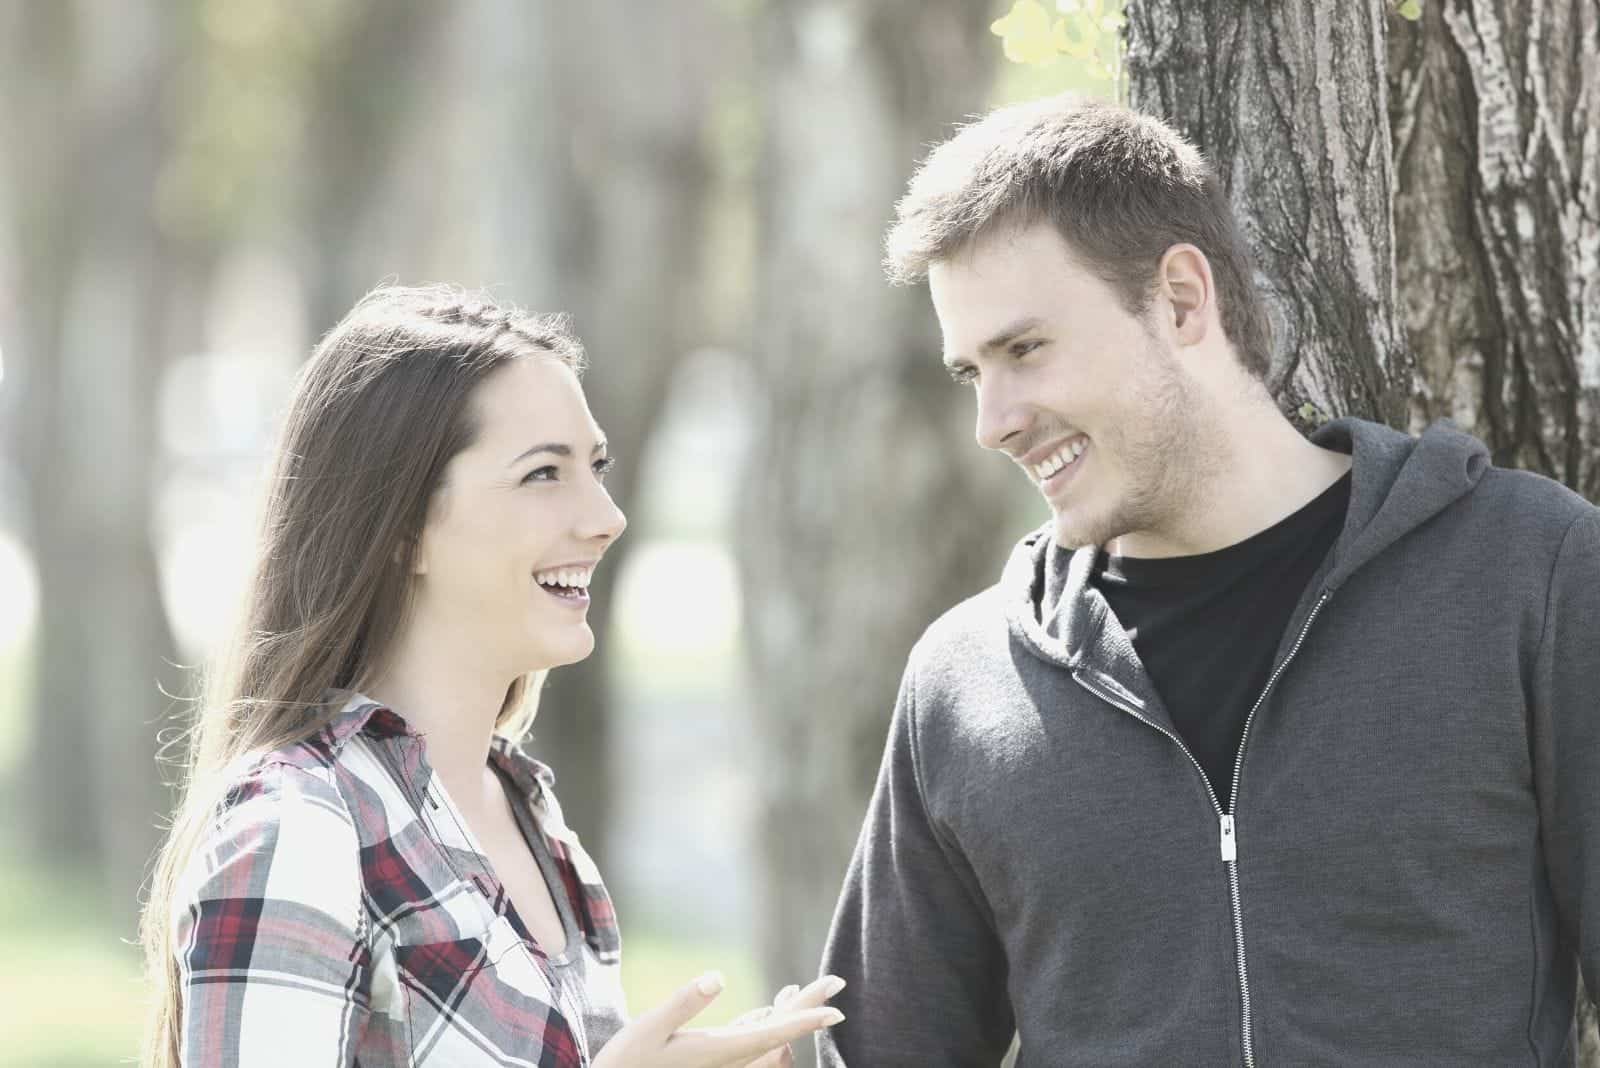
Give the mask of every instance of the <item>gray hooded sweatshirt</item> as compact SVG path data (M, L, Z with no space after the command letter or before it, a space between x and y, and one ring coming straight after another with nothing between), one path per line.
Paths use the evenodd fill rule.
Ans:
M1443 424L1416 439L1371 423L1345 419L1322 428L1316 442L1354 455L1350 506L1340 537L1305 592L1278 647L1275 669L1247 724L1231 796L1216 796L1174 729L1126 634L1089 580L1092 549L1070 555L1057 604L1047 596L1048 529L1021 542L997 585L946 613L915 646L904 677L878 779L826 948L824 968L850 981L837 1003L848 1019L819 1039L822 1064L854 1068L996 1065L1016 1032L1021 1066L1314 1065L1572 1065L1576 974L1600 990L1600 510L1546 478L1491 466L1481 443Z

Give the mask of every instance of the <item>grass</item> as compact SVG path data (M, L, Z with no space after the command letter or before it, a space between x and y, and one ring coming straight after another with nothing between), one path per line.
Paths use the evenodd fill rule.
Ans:
M91 881L29 865L10 850L0 857L0 1030L0 1068L97 1068L134 1062L146 1003L138 949L120 941L116 933L95 922L97 893ZM631 1009L637 1013L657 1005L681 985L713 967L724 971L727 989L697 1024L721 1024L768 999L761 991L755 959L747 952L625 926L624 983Z
M44 875L11 852L0 866L0 956L6 963L0 974L0 1029L6 1036L0 1064L44 1068L73 1068L122 1064L134 1058L145 1006L138 948L121 943L114 932L92 921L98 910L97 895L89 881L59 873Z

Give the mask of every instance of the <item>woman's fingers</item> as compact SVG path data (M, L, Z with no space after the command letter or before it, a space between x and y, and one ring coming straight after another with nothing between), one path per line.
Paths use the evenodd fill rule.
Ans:
M697 1016L722 992L724 981L719 971L707 973L676 991L667 1001L636 1018L632 1025L662 1044Z
M668 1046L683 1052L685 1064L742 1064L775 1051L822 1028L835 1025L844 1019L843 1014L831 1007L783 1011L753 1024L680 1032Z
M779 991L774 1000L773 1005L775 1009L781 1010L787 1007L786 1002L801 990L797 984L789 984Z
M740 1015L731 1022L730 1026L736 1027L754 1023L766 1018L774 1012L774 1006L762 1006Z
M832 975L825 975L815 980L802 989L796 990L787 1001L777 1007L786 1010L793 1010L819 1007L840 992L846 984L843 978Z

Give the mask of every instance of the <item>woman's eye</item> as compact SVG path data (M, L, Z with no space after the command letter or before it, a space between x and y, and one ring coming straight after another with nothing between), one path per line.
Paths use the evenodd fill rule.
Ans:
M529 472L522 481L526 483L537 481L555 481L559 472L555 465L547 465Z
M611 472L614 467L616 462L614 458L610 457L605 457L594 462L593 468L597 477L603 480L607 474Z
M1014 343L1011 348L1011 355L1016 358L1024 356L1044 344L1044 340L1034 339Z
M959 385L973 385L977 379L977 370L969 365L950 369L950 375L953 381Z

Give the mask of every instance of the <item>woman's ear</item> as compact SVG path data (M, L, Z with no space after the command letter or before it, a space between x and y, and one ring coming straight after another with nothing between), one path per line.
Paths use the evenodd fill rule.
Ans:
M416 575L426 574L426 562L419 543L412 539L404 539L395 549L392 555L392 562L397 566L404 566L407 556L411 556L411 574Z

